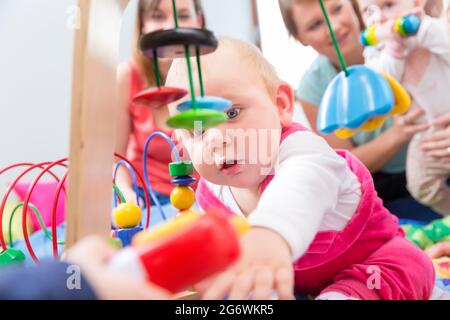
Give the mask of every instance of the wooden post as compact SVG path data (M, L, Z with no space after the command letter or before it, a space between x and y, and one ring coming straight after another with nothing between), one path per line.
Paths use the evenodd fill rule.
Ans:
M112 193L112 173L115 138L117 104L116 91L116 74L119 46L121 19L128 0L79 0L80 27L76 32L73 71L71 125L67 214L67 246L71 246L81 238L88 235L93 234L109 236L111 224L110 220Z

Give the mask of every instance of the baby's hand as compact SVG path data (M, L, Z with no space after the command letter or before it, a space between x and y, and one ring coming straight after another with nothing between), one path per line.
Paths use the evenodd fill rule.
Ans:
M255 300L266 300L271 298L274 292L279 299L293 299L294 275L293 264L292 264L290 248L283 238L277 233L268 229L262 228L253 228L244 237L241 242L242 253L240 258L236 264L221 274L205 281L195 288L202 294L203 299L210 300L227 298L231 300L239 300L251 298Z

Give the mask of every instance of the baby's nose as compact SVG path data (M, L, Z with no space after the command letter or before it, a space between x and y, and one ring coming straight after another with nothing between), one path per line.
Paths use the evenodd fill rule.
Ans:
M213 130L208 130L206 133L206 138L205 136L207 146L210 150L211 152L216 153L224 149L227 145L231 144L232 140L228 135L221 131L216 129L217 130L211 129Z

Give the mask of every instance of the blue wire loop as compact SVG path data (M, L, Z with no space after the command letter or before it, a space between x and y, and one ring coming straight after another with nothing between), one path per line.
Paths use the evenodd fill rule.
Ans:
M168 135L162 132L157 131L151 134L145 143L143 160L144 176L145 182L150 194L151 199L158 209L163 219L168 220L162 208L158 199L151 186L148 174L147 159L148 152L149 146L151 142L154 138L159 136L166 140L169 145L176 160L178 162L180 161L180 157L177 149L174 143Z
M118 170L121 166L125 167L129 173L132 180L132 186L134 191L136 195L136 202L139 206L138 184L136 174L132 168L130 164L123 160L121 160L117 162L115 166L113 178L115 182ZM117 205L117 199L114 195L114 203L116 207Z

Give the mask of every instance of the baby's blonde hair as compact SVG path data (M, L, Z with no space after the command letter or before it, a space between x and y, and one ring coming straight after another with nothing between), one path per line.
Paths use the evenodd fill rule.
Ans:
M267 60L256 46L252 44L236 39L229 37L221 37L219 40L219 45L217 50L210 54L201 57L201 64L204 69L210 67L209 60L225 51L229 51L236 55L237 61L245 63L247 65L259 75L264 83L270 96L275 98L278 87L281 81L275 69ZM186 60L183 58L179 58L174 60L170 69L167 81L169 83L177 79L188 79ZM198 76L196 59L192 58L191 62L195 84L198 83Z

